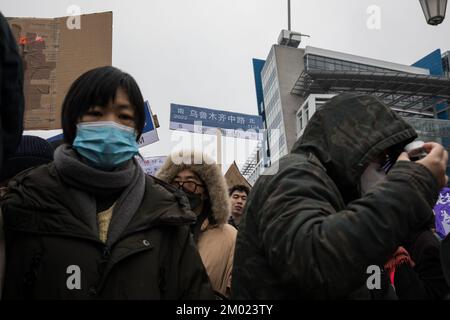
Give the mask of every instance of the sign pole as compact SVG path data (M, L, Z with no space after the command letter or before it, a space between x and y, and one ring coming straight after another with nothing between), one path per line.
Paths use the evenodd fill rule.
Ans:
M290 0L288 0L288 31L291 31L291 7Z
M222 135L221 130L220 128L216 128L216 143L217 161L217 165L218 165L220 170L222 171Z

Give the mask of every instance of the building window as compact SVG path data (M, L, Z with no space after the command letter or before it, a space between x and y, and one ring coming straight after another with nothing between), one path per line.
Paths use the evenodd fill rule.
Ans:
M448 77L450 76L450 52L448 52L443 56L442 60L443 70L445 75Z
M394 70L372 66L367 65L353 62L326 57L317 56L309 54L304 57L305 60L306 70L325 70L348 71L360 71L383 72L399 72ZM448 62L448 56L444 55L443 60L445 56Z
M335 65L332 63L326 63L325 68L327 70L329 70L334 71L335 69Z

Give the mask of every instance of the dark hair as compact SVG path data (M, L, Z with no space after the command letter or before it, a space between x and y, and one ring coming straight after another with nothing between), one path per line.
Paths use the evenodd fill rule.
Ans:
M132 76L112 66L106 66L93 69L82 74L71 86L64 100L62 108L61 120L65 143L73 144L76 134L76 125L87 110L93 106L106 106L110 101L115 99L116 92L118 88L122 88L127 94L131 104L135 109L135 124L137 135L136 141L138 141L142 133L145 123L145 113L143 97L139 88L136 82Z
M238 184L239 185L235 185L229 189L229 196L230 196L236 191L241 192L245 192L247 196L249 195L250 191L250 190L247 186Z

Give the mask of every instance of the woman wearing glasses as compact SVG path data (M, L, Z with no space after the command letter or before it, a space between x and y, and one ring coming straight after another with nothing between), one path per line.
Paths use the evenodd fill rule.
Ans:
M181 158L179 153L175 153L167 159L157 176L164 181L183 190L189 200L191 210L196 214L197 218L191 229L201 257L210 279L211 284L217 296L222 297L229 297L230 293L231 274L237 230L227 223L231 212L226 183L219 167L208 156L189 151L184 151Z

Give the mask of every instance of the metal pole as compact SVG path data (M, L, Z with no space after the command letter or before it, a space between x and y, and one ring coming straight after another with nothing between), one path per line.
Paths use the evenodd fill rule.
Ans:
M221 173L222 171L222 133L220 128L216 128L216 145L217 161L217 165L219 166Z
M288 31L291 31L291 11L290 0L288 0Z

